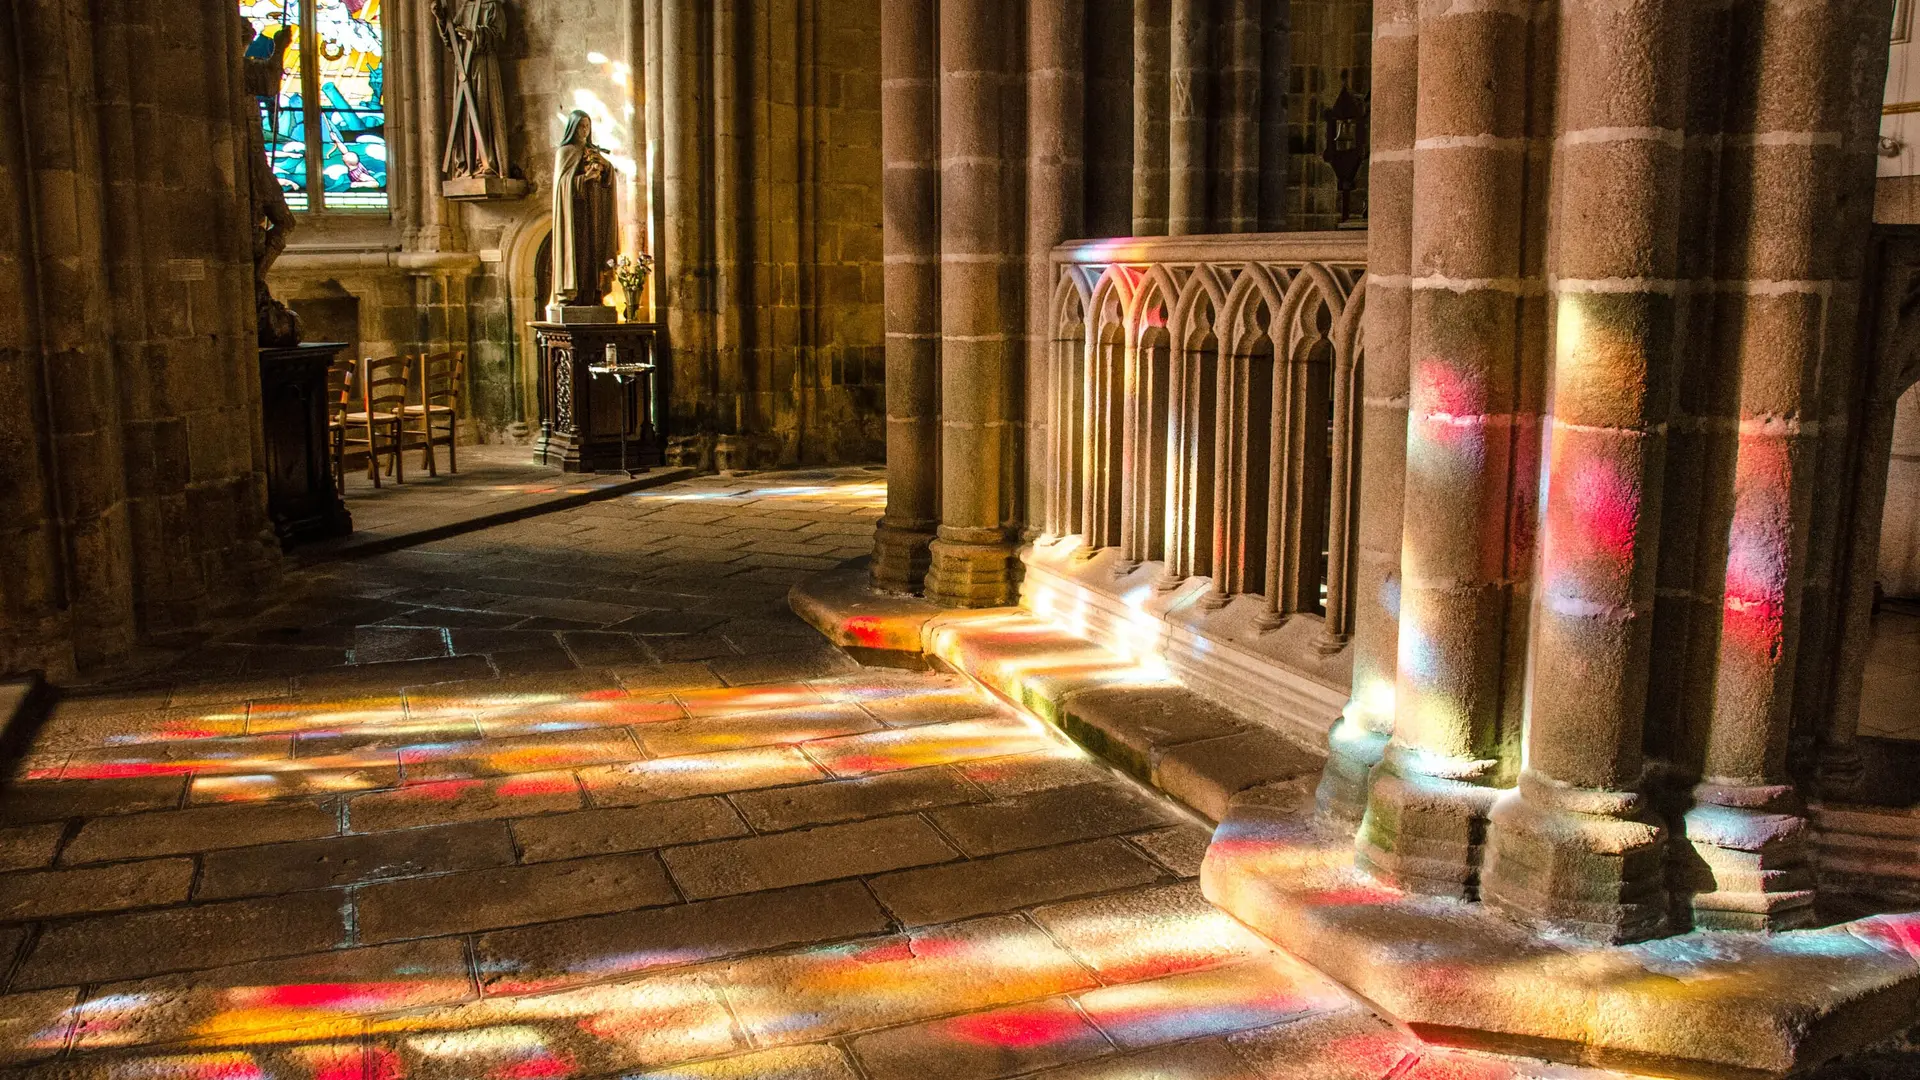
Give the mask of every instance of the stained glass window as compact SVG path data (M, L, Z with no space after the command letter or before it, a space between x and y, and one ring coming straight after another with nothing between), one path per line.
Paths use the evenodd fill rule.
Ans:
M313 0L318 44L319 128L323 135L321 166L326 205L335 209L385 209L387 205L387 154L384 101L384 50L381 30L382 0Z
M250 58L265 59L272 55L281 37L289 40L284 59L284 72L277 99L261 102L268 157L290 208L297 212L309 209L305 132L303 80L303 59L301 46L302 0L246 0L240 7L259 35L247 52Z
M382 21L383 0L241 0L240 9L260 34L249 55L270 57L281 34L293 35L278 99L262 102L269 158L292 210L383 211L388 208L388 172L384 92L385 56ZM317 192L309 179L317 173L321 180Z

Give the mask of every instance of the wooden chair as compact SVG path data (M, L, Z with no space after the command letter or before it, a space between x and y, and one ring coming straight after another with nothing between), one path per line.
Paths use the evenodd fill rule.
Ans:
M419 423L418 429L410 429L408 434L420 437L429 476L438 476L434 447L444 442L449 452L450 472L457 473L457 429L465 360L465 353L441 352L418 356L416 368L420 404L408 404L404 411L409 424ZM437 430L438 425L444 425L444 430Z
M379 460L383 447L390 456L389 475L404 484L403 449L406 397L413 359L402 355L361 361L358 374L360 410L347 412L347 442L352 445L363 445L367 448L369 475L377 489L381 485ZM354 428L365 434L357 438Z
M345 495L345 461L348 431L349 400L354 388L354 374L358 363L349 359L336 361L328 368L326 398L328 422L329 453L333 480L337 490Z

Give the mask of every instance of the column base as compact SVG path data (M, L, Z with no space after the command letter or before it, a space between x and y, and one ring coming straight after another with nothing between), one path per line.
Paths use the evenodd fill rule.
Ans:
M1815 776L1816 789L1821 799L1831 801L1852 801L1859 793L1860 786L1865 777L1865 763L1857 742L1849 742L1844 744L1830 745L1821 749Z
M1684 897L1695 929L1779 931L1813 926L1815 914L1810 825L1790 787L1734 788L1704 784L1695 788L1695 803L1682 818L1687 843L1674 853L1673 885Z
M1356 829L1364 818L1367 806L1370 774L1382 759L1389 737L1385 734L1371 731L1344 715L1333 727L1328 739L1329 753L1316 793L1316 812L1322 820L1345 829Z
M1499 791L1462 778L1484 771L1491 763L1459 762L1451 777L1413 768L1408 751L1389 743L1380 765L1373 771L1365 815L1356 839L1356 865L1379 882L1406 892L1471 900L1476 898L1489 812Z
M916 594L922 590L931 560L930 546L935 534L932 524L910 522L897 525L883 518L876 528L872 566L872 582L877 589L893 593Z
M1501 795L1490 813L1487 852L1480 885L1481 900L1535 927L1597 944L1626 944L1660 935L1670 912L1665 885L1665 831L1646 802L1638 793L1573 789L1524 773L1517 789Z
M942 528L941 535L931 542L929 567L924 584L926 597L945 606L963 608L981 608L1007 606L1015 602L1017 582L1014 569L1016 564L1015 547L1003 537L993 540L980 540L952 537Z

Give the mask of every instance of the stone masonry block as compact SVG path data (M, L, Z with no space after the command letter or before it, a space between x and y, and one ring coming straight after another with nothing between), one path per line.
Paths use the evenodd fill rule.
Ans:
M1162 753L1154 763L1152 778L1154 785L1217 822L1225 816L1232 797L1247 788L1316 774L1323 765L1323 757L1296 745L1279 734L1263 729L1252 729L1235 734L1178 745Z
M1059 711L1059 723L1066 732L1090 751L1142 779L1151 781L1154 754L1178 745L1240 733L1248 726L1231 712L1180 686L1115 686L1083 691L1066 696Z

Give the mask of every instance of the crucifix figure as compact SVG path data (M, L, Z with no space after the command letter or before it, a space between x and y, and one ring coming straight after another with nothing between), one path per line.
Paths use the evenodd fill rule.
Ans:
M443 172L449 178L509 176L507 118L499 55L506 36L506 0L451 0L432 0L432 11L441 36L453 53L456 82L448 139L443 158Z

